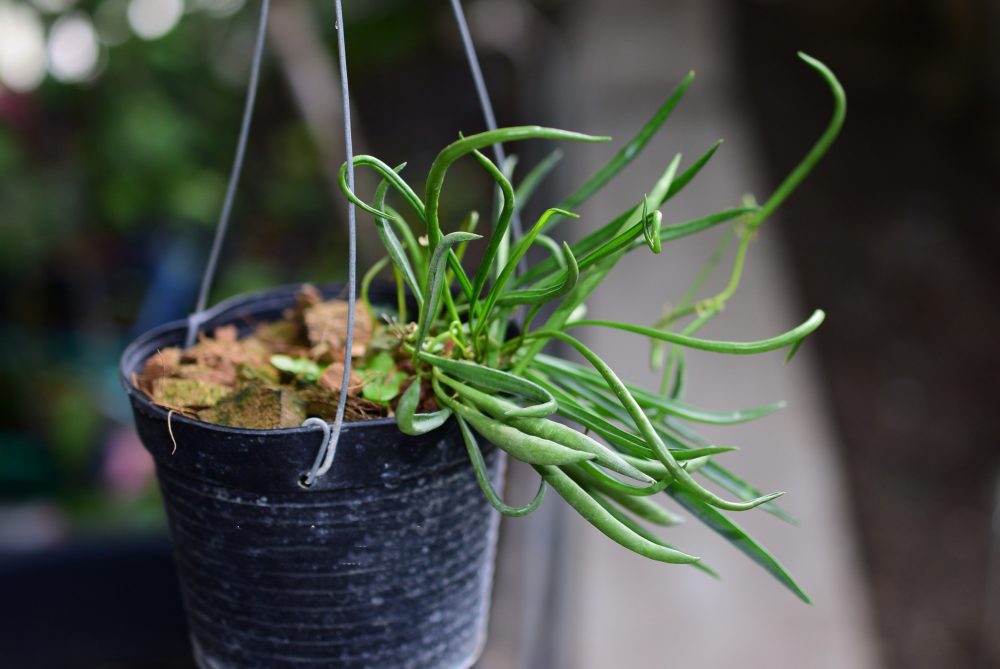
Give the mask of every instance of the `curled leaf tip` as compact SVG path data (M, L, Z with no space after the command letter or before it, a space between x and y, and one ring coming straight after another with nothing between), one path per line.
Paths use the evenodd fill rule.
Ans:
M656 209L648 218L644 219L644 224L643 231L645 239L647 245L654 254L660 254L661 248L662 212Z
M548 211L554 214L558 214L567 217L577 219L580 217L577 213L565 209L559 208L552 208Z
M728 502L721 504L710 502L709 503L718 508L733 511L748 511L773 501L781 497L786 493L782 491L768 494L740 503Z

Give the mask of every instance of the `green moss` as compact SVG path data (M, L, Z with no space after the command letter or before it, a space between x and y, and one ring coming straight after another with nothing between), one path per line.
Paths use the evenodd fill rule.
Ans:
M200 413L199 418L205 421L230 426L257 429L270 429L299 426L306 419L306 403L295 395L293 391L268 388L257 385L248 385L225 397L212 407Z
M152 393L153 398L158 404L179 409L184 408L209 407L213 406L232 391L226 385L193 379L167 377L157 379L153 382Z

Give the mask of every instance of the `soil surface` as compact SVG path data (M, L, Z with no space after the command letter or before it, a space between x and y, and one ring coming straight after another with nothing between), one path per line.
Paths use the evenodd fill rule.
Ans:
M239 339L236 325L219 326L211 335L200 334L198 342L186 351L176 346L160 350L149 359L134 383L156 403L202 421L234 427L265 429L297 427L309 416L333 421L340 396L344 369L348 303L341 300L323 301L315 287L306 285L298 295L294 307L287 310L281 320L260 324L247 336ZM345 415L350 422L391 416L394 399L407 384L407 361L396 362L393 352L397 341L387 327L375 323L367 308L359 302L355 309L355 329L351 352L352 364Z

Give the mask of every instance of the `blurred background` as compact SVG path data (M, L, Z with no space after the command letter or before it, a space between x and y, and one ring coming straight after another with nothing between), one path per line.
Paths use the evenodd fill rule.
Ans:
M693 390L705 405L790 397L792 417L728 439L764 451L763 487L787 489L803 527L761 530L817 599L807 608L754 572L743 578L741 555L721 563L726 582L689 584L690 574L664 575L663 600L643 598L635 654L599 646L599 632L630 585L601 582L599 548L582 553L577 524L555 510L505 526L499 577L514 585L499 591L484 667L694 666L799 667L1000 667L1000 416L997 411L1000 228L995 205L1000 165L1000 6L987 0L602 0L469 0L466 8L501 125L540 123L627 138L691 68L699 75L664 135L631 174L640 180L588 210L596 218L635 199L678 149L691 159L721 135L728 142L677 212L729 207L747 190L764 198L823 129L830 107L828 92L794 56L799 49L821 59L837 73L849 94L848 122L832 151L766 229L746 284L716 335L768 336L822 306L829 318L793 366L712 368ZM258 4L241 0L0 0L0 620L0 664L17 668L191 666L151 463L135 436L115 365L132 336L190 311L226 184L242 108ZM342 152L332 2L276 0L244 176L213 299L277 283L342 279L345 267L344 205L334 183ZM402 163L415 184L441 145L484 127L447 2L371 0L345 6L357 150ZM617 315L635 300L639 320L652 321L701 256L664 252L671 269L654 296L634 292L660 265L638 264L596 298L591 311ZM616 146L569 150L564 171L535 202L541 208L573 188ZM539 546L578 557L574 574L553 574L532 590L519 567ZM460 212L489 200L489 186L480 173L451 173L448 206ZM517 151L531 165L551 147L527 145ZM378 257L375 239L362 239L361 266ZM722 617L735 631L731 640L707 623ZM594 340L612 358L622 342ZM731 551L718 541L705 554Z

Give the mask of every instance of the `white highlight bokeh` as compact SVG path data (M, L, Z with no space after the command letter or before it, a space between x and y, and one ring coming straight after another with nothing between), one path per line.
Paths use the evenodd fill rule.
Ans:
M141 38L148 40L154 40L167 34L177 25L184 12L184 0L131 0L128 7L127 14L130 27Z
M93 77L97 70L100 52L95 28L89 17L82 13L76 12L59 17L51 27L48 40L48 68L53 77L60 81L69 82L85 81Z
M0 85L17 92L27 92L36 88L44 79L46 72L46 57L44 28L37 11L28 5L0 0Z

